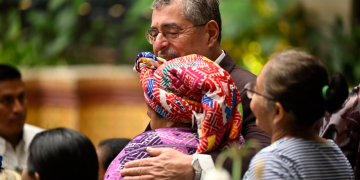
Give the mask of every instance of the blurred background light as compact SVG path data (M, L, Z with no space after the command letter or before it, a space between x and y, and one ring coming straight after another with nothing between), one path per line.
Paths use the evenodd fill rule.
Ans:
M116 18L121 16L124 12L124 8L123 5L119 4L116 4L114 5L110 8L109 13L110 15Z
M257 42L254 41L250 43L248 47L249 51L255 54L256 54L260 55L261 53L261 45Z
M278 25L280 33L281 33L286 36L289 35L290 29L288 22L287 22L284 20L280 20L278 23Z
M84 3L83 3L79 6L78 10L78 14L82 16L87 15L91 10L91 4L87 2Z
M31 6L32 1L30 0L21 0L19 6L20 10L26 10L30 8Z
M252 72L257 75L259 74L263 66L263 64L261 62L261 58L257 57L253 54L248 54L244 56L244 60L243 60L246 67Z

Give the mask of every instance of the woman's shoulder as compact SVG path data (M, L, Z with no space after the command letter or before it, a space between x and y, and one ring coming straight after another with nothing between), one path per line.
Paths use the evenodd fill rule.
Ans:
M248 175L254 177L259 170L261 170L263 175L266 174L266 177L272 177L280 179L284 179L288 178L293 179L304 179L304 177L309 177L326 176L326 179L332 179L330 175L318 173L325 169L334 175L338 175L344 177L340 175L345 172L352 172L351 167L346 158L341 151L333 141L327 142L318 142L295 138L288 138L281 141L276 142L265 148L255 155L250 164ZM319 162L327 165L327 167L318 166Z
M267 179L295 179L293 175L292 176L292 171L284 161L275 153L274 149L273 148L272 150L271 145L266 148L267 150L260 152L253 157L250 164L249 169L245 174L244 178L245 180L250 179L260 179L264 177Z

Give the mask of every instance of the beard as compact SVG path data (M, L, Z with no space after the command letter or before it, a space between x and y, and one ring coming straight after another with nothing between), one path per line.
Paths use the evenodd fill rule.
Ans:
M159 57L164 56L172 57L169 59L172 59L180 57L181 56L177 54L175 50L171 49L167 49L163 51L158 51L158 55ZM167 60L169 60L168 58Z

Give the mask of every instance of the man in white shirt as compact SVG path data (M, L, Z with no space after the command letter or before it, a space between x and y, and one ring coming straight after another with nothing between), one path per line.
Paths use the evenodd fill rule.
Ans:
M22 81L20 72L16 69L8 65L0 64L0 153L3 157L3 167L20 172L27 166L28 147L35 134L43 130L39 128L31 125L25 124L27 103L25 96L25 89L24 84Z

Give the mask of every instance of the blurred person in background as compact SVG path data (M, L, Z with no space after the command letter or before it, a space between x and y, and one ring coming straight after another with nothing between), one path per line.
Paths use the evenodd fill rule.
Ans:
M206 57L218 64L230 74L234 81L239 91L243 90L246 83L256 80L255 75L238 66L226 51L222 50L220 45L221 39L221 17L219 9L219 0L155 0L152 5L153 10L151 28L145 32L146 38L153 47L153 51L155 56L170 60L175 58L192 54L198 54ZM168 160L159 167L161 174L167 174L166 179L179 179L179 175L189 171L191 168L192 157L185 155L177 155L176 150L171 150L158 154L156 158L151 158L155 162L163 158ZM270 144L270 136L255 125L255 119L250 109L250 101L244 93L241 95L243 111L243 121L241 134L244 136L245 140L250 139L255 139L261 142L263 147L265 147ZM134 176L134 179L138 179L142 176L146 176L153 179L165 179L159 176L153 165L146 164L141 160L134 162L129 162L126 169L121 172L123 176ZM219 150L208 153L210 155L199 158L200 164L213 164L220 152ZM252 157L256 154L255 150L251 150L243 160L242 165L242 172L245 172L248 168L249 163ZM232 163L231 159L227 159L223 165L231 174L232 170ZM165 163L171 166L164 167ZM147 130L151 129L149 124ZM195 170L192 171L194 177Z
M272 136L271 145L261 150L251 161L249 169L245 174L244 179L337 179L354 179L354 174L351 166L348 160L338 146L333 140L328 140L320 137L314 130L315 125L323 116L325 112L333 113L340 109L348 96L348 86L345 78L340 74L335 74L329 79L327 72L320 60L304 52L293 50L288 50L272 55L261 71L256 81L246 85L247 95L252 99L251 104L251 108L256 118L256 125Z
M91 141L84 135L76 131L65 128L57 128L55 129L47 130L37 134L34 138L29 147L29 157L27 163L27 168L23 170L22 177L23 180L92 180L97 180L98 178L99 165L95 148Z
M177 153L175 156L190 155L196 153L195 159L203 154L221 149L227 149L232 143L236 144L240 147L245 143L241 133L242 118L241 117L242 109L236 107L240 102L240 94L233 80L229 74L217 64L203 56L199 55L190 55L182 57L162 63L151 53L140 53L136 61L135 70L140 73L140 81L148 107L147 113L151 120L150 123L152 130L144 132L134 138L114 160L110 165L105 175L105 180L120 180L123 178L119 174L124 168L124 164L129 161L139 159L151 160L150 156L153 156L159 153L158 148L162 148L165 152L175 149ZM191 166L184 171L188 172L179 175L181 179L193 179L201 176L200 165L198 161L193 161L193 165L196 169L195 175L192 174L193 170ZM185 163L189 160L192 161L193 156L186 156L187 159L183 159ZM165 163L161 158L157 163L161 164ZM166 178L167 174L161 174L161 176Z
M98 180L103 180L104 178L105 173L107 169L110 164L114 159L130 141L130 139L120 138L116 138L112 139L108 139L101 141L98 145L96 150L98 158L99 164L99 171Z
M360 84L351 90L347 99L342 106L343 106L339 111L332 114L326 113L324 117L318 124L316 128L319 132L320 137L334 140L343 152L348 159L350 163L354 170L354 175L356 180L360 180L360 117Z
M20 72L15 68L11 66L3 64L0 64L0 153L3 157L3 166L8 169L15 170L20 173L26 166L26 162L28 154L28 147L35 135L42 130L42 129L25 123L27 108L27 102L25 96L25 87L22 81Z

